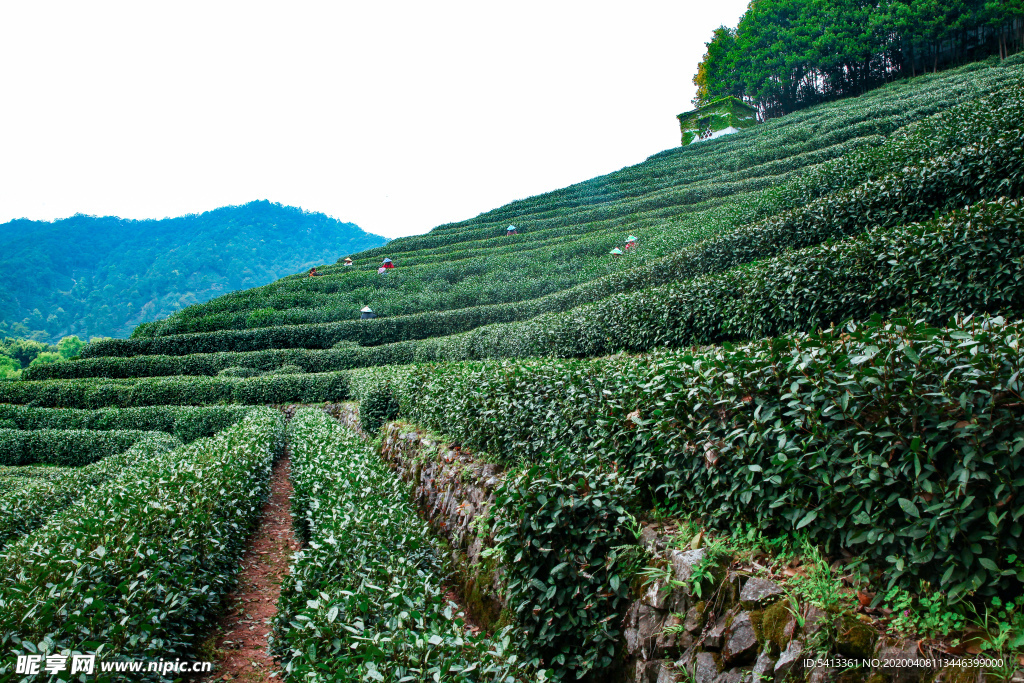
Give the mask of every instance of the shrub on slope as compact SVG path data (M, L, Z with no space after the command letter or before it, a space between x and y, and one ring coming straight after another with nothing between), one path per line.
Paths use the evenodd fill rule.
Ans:
M416 342L411 359L405 346L401 362L552 355L567 357L595 356L621 350L642 351L665 346L683 346L772 336L794 330L809 330L850 319L865 319L876 313L888 316L903 312L942 325L957 313L979 311L1017 315L1024 311L1024 238L1020 229L1024 214L1024 205L1018 200L1002 200L973 206L932 221L886 230L873 230L860 237L801 250L712 276L617 296L558 315L550 314L520 323L488 326L465 334ZM387 346L376 351L382 357Z
M314 349L291 348L256 351L198 353L180 356L160 355L145 355L126 357L97 357L67 364L58 370L33 374L25 380L74 379L100 377L119 379L181 375L214 376L245 378L273 371L285 365L296 366L309 373L329 372L363 366L364 349L353 343L344 348Z
M477 238L475 255L462 266L455 267L452 260L459 258L460 245L432 258L427 268L403 267L398 280L377 278L375 274L337 267L337 274L311 282L309 278L287 278L267 287L227 296L159 323L161 335L234 328L314 322L347 319L367 300L377 311L390 315L434 309L450 309L482 304L498 303L540 296L533 285L517 293L507 292L497 299L485 296L478 283L485 281L485 291L518 279L512 270L528 269L533 279L540 278L546 282L571 274L575 279L558 285L559 290L582 281L575 276L585 270L584 281L602 273L592 270L582 252L568 251L559 256L538 253L524 260L505 238L484 240ZM727 179L734 164L728 157L757 156L763 146L771 155L796 140L809 145L827 144L838 123L820 121L817 115L804 120L794 115L785 125L760 127L756 134L736 136L743 140L718 140L708 150L729 150L724 159L712 164L694 162L683 170L670 161L652 162L616 174L630 173L637 191L648 193L661 184L707 176L717 184ZM919 79L908 87L893 87L891 95L904 91L897 99L881 97L866 110L863 98L827 106L839 120L853 116L863 125L878 125L886 119L882 132L889 134L899 126L979 95L987 90L1002 88L1019 78L1018 70L984 69L963 79L949 75L939 106L918 108L914 102L936 85L925 85L926 79ZM904 148L906 155L895 167L883 165L865 177L863 160L873 158L869 147L825 165L836 165L837 173L819 173L816 168L792 177L792 181L810 193L785 193L785 202L774 190L768 193L769 200L741 221L727 222L728 226L757 219L837 189L844 189L873 177L966 143L967 135L946 137L947 129L940 128L926 152ZM616 243L623 231L644 228L645 252L666 253L671 242L677 249L686 233L709 222L706 216L692 224L655 216L639 206L626 206L617 193L629 194L622 180L617 180L614 200L628 219L593 224L585 216L574 216L568 235L579 243L577 248L607 250L609 238ZM331 313L308 310L324 304L325 297L336 302ZM575 264L567 269L536 268L553 262ZM988 73L1013 77L991 80L973 81ZM678 150L668 156L693 157L693 150ZM994 101L988 112L1001 115L1002 105ZM873 161L889 164L894 160L881 153ZM594 242L590 233L612 230ZM232 315L219 322L214 318L232 310ZM782 177L768 178L770 185L778 185ZM311 318L302 310L282 311L297 306L307 309ZM463 287L464 283L476 287L476 294ZM860 162L843 164L852 157L861 158ZM398 250L400 239L387 247ZM414 259L421 252L404 252ZM146 328L145 334L158 333L154 328ZM761 173L779 173L766 168ZM896 125L889 118L900 119Z
M181 445L179 440L167 434L155 433L140 440L123 452L108 456L94 463L76 468L45 468L53 471L53 475L45 477L26 477L23 485L14 490L0 494L0 547L18 539L44 523L54 514L65 508L80 497L91 495L96 488L131 471L136 465L157 454L167 452Z
M283 446L283 418L277 411L257 409L242 422L218 435L146 460L72 505L65 514L0 553L0 639L9 655L0 662L0 677L11 678L17 654L98 653L98 660L171 659L191 655L199 630L208 626L232 582L247 535L267 494L271 461Z
M70 467L87 465L116 453L121 453L140 441L154 436L154 432L134 430L95 431L87 430L34 430L0 429L0 465L14 466L19 465L46 464Z
M446 597L444 551L408 502L403 486L359 438L318 409L300 410L289 424L294 489L293 506L297 529L308 546L295 554L291 570L283 582L278 614L274 618L273 647L283 658L288 680L301 681L322 677L335 681L510 681L516 657L505 652L509 644L506 631L493 639L471 635Z
M166 432L187 443L204 436L210 436L236 423L249 413L249 408L241 406L213 406L203 407L162 405L138 408L87 410L40 408L0 404L0 421L9 421L10 427L25 430L47 429L52 430L113 430L134 429Z
M221 377L175 377L126 380L90 379L0 383L0 401L44 407L95 409L109 406L126 408L139 406L200 405L231 403L246 405L272 404L294 402L343 401L347 395L347 373L341 373L275 375L245 379Z
M587 452L623 472L633 472L646 488L684 515L700 516L710 527L738 531L747 524L775 536L799 533L828 550L847 549L866 559L890 580L914 588L921 579L952 592L1013 593L1024 589L1024 570L1014 557L1024 557L1024 505L1019 494L1024 482L1022 354L1024 324L969 319L942 330L904 322L853 326L811 335L799 334L704 351L670 351L647 356L573 360L486 361L354 371L353 387L369 387L379 371L399 390L402 416L512 465L523 459L537 463Z
M920 225L872 230L857 238L808 248L714 275L612 297L562 314L547 314L527 321L482 327L469 333L367 348L357 347L324 351L298 350L235 354L182 356L177 363L181 369L229 363L263 365L289 358L311 370L343 369L363 366L546 355L573 357L601 355L619 350L641 351L666 345L681 346L771 336L795 329L813 329L853 317L863 319L876 312L888 316L904 310L940 325L962 311L1016 314L1024 309L1020 275L1024 251L1019 228L1024 212L1020 201L1002 200L975 205ZM93 359L123 374L152 365L159 367L176 362L166 357ZM41 397L47 382L16 399L14 388L0 386L0 398L6 388L14 402L55 400ZM746 245L752 251L772 243L771 236L784 243L779 231L766 229L767 235L755 234ZM680 258L678 268L700 268L702 257ZM706 253L708 261L731 259L726 251Z
M505 598L515 617L524 655L536 666L551 666L554 680L574 680L615 665L622 617L629 602L629 584L632 577L628 554L622 549L637 542L628 508L635 507L636 489L628 477L613 471L599 458L581 458L582 462L564 462L557 459L527 468L506 479L497 491L491 519L493 534L504 577Z
M583 225L604 210L606 218L625 217L662 205L669 206L674 203L671 193L680 175L684 178L707 169L730 170L742 168L793 153L791 145L804 143L809 150L842 142L849 129L859 126L858 134L889 134L901 126L967 99L974 99L984 92L1020 77L1019 65L1003 70L976 65L947 75L915 79L891 85L858 98L847 99L788 116L715 141L709 145L696 145L661 152L642 164L550 193L515 202L451 227L445 226L426 235L398 239L381 248L361 253L362 258L390 256L451 243L456 232L473 234L473 228L495 224L502 228L518 216L553 213L561 220ZM647 203L650 186L659 186L656 196Z

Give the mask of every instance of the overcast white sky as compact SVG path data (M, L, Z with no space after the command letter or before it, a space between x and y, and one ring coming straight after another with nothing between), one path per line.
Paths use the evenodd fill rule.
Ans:
M421 233L438 224L468 218L505 203L607 173L679 144L677 114L690 108L692 77L714 27L737 24L747 0L596 2L559 1L281 2L61 2L0 0L0 222L21 217L50 220L78 213L159 219L262 198L321 212L389 237Z

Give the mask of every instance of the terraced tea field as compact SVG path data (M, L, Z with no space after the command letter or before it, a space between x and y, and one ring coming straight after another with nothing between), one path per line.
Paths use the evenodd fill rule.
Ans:
M944 658L989 657L981 666L1010 680L1024 661L1024 538L1021 318L1024 311L1024 60L1009 59L891 84L860 97L811 108L728 136L656 154L641 164L358 254L352 260L196 305L120 339L92 342L77 359L32 368L21 381L0 382L0 679L172 680L182 673L101 671L99 662L226 660L218 624L234 612L249 570L239 568L268 495L274 462L289 461L296 551L266 626L279 669L256 676L294 681L646 681L839 680L843 667L803 664L808 659L912 657L930 661L899 680L961 680ZM96 672L70 671L74 655L95 655ZM849 681L884 675L868 665ZM638 246L613 256L631 234Z

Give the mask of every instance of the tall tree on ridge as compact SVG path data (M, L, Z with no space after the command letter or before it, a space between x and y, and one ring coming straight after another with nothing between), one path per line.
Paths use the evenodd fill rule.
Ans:
M694 106L701 106L712 100L726 96L744 97L743 81L738 76L736 68L736 30L722 26L713 31L712 40L706 44L707 50L692 81L697 87L697 93L693 100Z
M778 116L826 100L865 92L896 77L912 76L996 54L1003 58L1024 46L1024 0L751 0L735 31L725 26L716 29L693 82L699 88L693 103L699 105L723 95L736 95L757 107L761 119Z

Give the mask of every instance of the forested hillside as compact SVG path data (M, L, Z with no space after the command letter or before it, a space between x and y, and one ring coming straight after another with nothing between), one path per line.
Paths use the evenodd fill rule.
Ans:
M99 336L127 337L138 323L165 317L182 308L239 289L258 286L315 265L334 262L339 257L386 243L385 239L324 215L258 200L242 206L225 207L195 215L158 220L136 220L78 215L53 222L14 220L0 226L0 335L54 342L64 336L76 335L84 339Z

